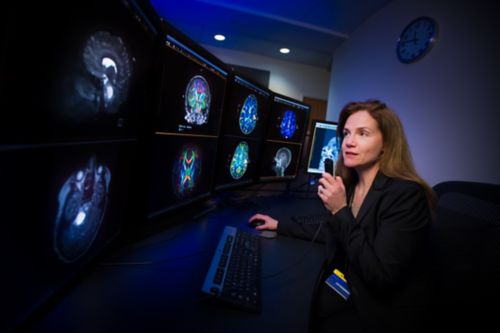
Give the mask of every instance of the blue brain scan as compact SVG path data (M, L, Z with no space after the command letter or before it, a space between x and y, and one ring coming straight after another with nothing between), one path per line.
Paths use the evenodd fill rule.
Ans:
M321 151L321 157L318 168L321 172L325 170L325 166L324 164L326 159L331 159L335 162L334 163L338 161L340 150L340 140L335 136L329 140L329 141L326 146L323 147Z
M298 128L296 116L295 112L288 110L284 112L280 125L280 133L283 138L288 139L292 138L294 134Z
M251 94L246 97L240 112L239 123L240 128L242 132L247 135L251 133L255 129L258 119L258 102L256 96Z
M127 100L132 72L132 61L127 48L122 38L107 31L98 31L89 36L84 44L81 56L81 60L73 61L72 67L66 71L62 84L63 90L59 92L57 99L63 98L65 108L72 112L66 115L75 118L86 118L98 115L107 115L117 113L123 103ZM75 64L80 64L73 70Z
M272 167L272 168L276 175L281 177L285 175L285 171L288 166L289 166L292 159L292 153L290 149L285 147L280 147L277 151L274 158L274 163Z
M99 231L107 207L109 187L111 176L109 169L104 165L97 163L95 156L92 156L86 165L76 171L68 178L59 191L58 200L58 208L54 226L54 249L60 260L66 263L70 263L75 261L84 255L90 247Z
M237 146L233 154L230 165L230 174L233 179L237 180L241 178L246 173L249 162L250 162L249 157L249 147L246 142L242 141Z
M205 78L199 75L195 75L189 82L186 88L184 97L185 101L185 115L184 119L190 124L198 125L202 125L207 123L209 116L211 97L210 88L208 83Z

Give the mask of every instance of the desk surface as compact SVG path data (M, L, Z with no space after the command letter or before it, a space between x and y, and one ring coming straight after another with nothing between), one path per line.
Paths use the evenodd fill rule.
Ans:
M311 214L322 208L318 200L285 196L252 198L252 205L218 208L201 219L186 222L124 247L108 255L94 268L31 328L30 332L148 332L155 331L170 332L211 331L260 332L264 331L285 332L307 332L309 309L313 287L325 253L322 245L278 235L275 239L262 239L262 313L257 314L245 312L209 302L200 291L215 248L225 225L231 225L248 230L247 219L256 212L266 213L284 221L290 216Z

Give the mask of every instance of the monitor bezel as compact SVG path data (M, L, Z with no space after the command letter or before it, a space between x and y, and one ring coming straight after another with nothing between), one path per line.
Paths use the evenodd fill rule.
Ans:
M265 148L267 142L288 144L293 145L299 145L298 160L297 165L295 171L293 175L281 176L262 176L263 159L261 153L261 159L259 169L259 181L261 182L290 181L298 178L301 165L302 161L302 155L305 143L306 136L312 107L308 104L291 97L281 94L273 92L273 95L271 99L270 114L268 121L268 127L266 131L266 135L263 143L262 152L264 152ZM304 112L306 113L304 119L300 142L296 141L276 140L268 138L269 134L269 128L271 125L271 117L275 103L280 103L275 101L275 97L291 103L296 104L305 108Z
M206 137L217 142L215 149L215 156L218 156L222 125L229 85L231 78L231 68L221 60L202 46L198 44L172 25L163 19L160 20L161 45L158 52L158 69L161 73L157 95L157 104L150 130L149 164L148 166L151 171L153 161L152 156L152 150L153 142L156 137L184 137L187 139L191 137L197 138ZM165 102L162 97L165 75L171 67L165 54L170 46L166 45L173 40L179 43L190 51L200 61L213 67L225 76L224 90L221 99L221 110L217 125L216 133L206 134L200 134L188 132L182 133L165 132L157 128L154 121L159 117L161 112L165 112L163 108ZM214 193L215 177L217 165L217 159L211 172L210 185L207 191L181 201L170 204L154 210L150 210L150 199L148 199L146 211L147 220L146 223L148 226L159 223L167 216L172 216L179 212L186 207L190 207L208 200L212 197ZM154 181L151 174L150 181ZM148 189L152 186L148 183ZM151 195L148 191L148 196Z
M261 135L259 137L251 136L227 134L224 130L224 119L221 125L221 129L219 137L219 144L217 162L217 168L222 167L221 155L223 142L224 138L240 138L240 139L254 142L258 141L258 148L257 159L254 163L255 167L255 174L251 179L247 179L240 181L236 181L232 183L217 184L217 172L215 172L213 184L213 192L216 193L233 190L258 183L260 175L260 170L264 145L266 139L273 98L275 94L274 92L244 75L236 70L232 70L231 75L226 92L226 98L224 108L223 118L225 118L230 110L229 109L233 92L233 85L240 84L235 81L238 79L242 80L267 94L267 102L265 106L266 111Z

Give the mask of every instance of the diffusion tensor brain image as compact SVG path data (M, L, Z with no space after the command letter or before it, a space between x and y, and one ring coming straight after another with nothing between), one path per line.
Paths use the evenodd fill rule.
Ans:
M276 152L274 159L274 163L272 168L276 175L281 177L285 175L285 171L288 166L289 166L292 159L292 153L290 149L285 147L280 147Z
M173 176L172 181L175 195L180 198L187 196L195 189L200 177L202 164L201 150L197 146L191 145L185 145L180 150L174 163L172 175Z
M249 147L246 142L242 141L236 147L231 160L230 167L230 174L233 179L237 180L244 176L247 170L250 161L249 156Z
M97 162L95 156L92 156L86 165L77 170L68 178L59 191L58 200L58 208L54 226L54 249L61 261L68 263L74 262L85 254L89 249L100 229L107 205L110 180L111 180L111 174L108 168L104 165Z
M258 102L256 96L251 94L246 97L244 102L241 108L239 120L239 125L242 132L247 135L253 132L256 126L258 119Z
M206 79L203 76L197 75L191 78L186 88L184 97L185 101L185 116L184 118L189 124L202 125L208 122L211 98L211 94L209 85Z
M127 48L122 38L105 31L99 31L91 35L84 44L80 62L75 62L66 70L65 79L61 82L63 90L57 97L62 97L66 115L75 118L87 118L102 114L114 114L118 112L121 105L127 100L132 70L132 62Z
M288 110L284 112L280 125L280 133L282 137L286 139L290 139L294 134L298 128L296 116L295 112Z

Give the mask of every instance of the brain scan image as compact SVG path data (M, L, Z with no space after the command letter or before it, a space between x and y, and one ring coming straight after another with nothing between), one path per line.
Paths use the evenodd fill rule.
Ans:
M292 159L292 154L291 150L285 147L280 147L277 151L274 158L274 163L272 168L276 175L281 177L285 175L285 171L288 166L289 166Z
M331 159L335 162L338 160L340 151L340 141L337 137L333 136L329 141L326 146L323 147L321 151L321 158L320 160L318 169L322 171L326 170L325 169L325 164L324 166L325 159Z
M192 193L198 183L201 172L201 150L197 147L193 145L185 145L180 150L175 161L172 174L173 176L172 181L173 183L174 193L180 198L184 197Z
M296 116L295 112L288 110L284 112L280 125L279 124L280 132L281 136L286 139L290 139L294 134L298 128Z
M66 263L70 263L75 261L84 255L90 247L99 231L106 210L108 198L109 186L111 178L111 173L107 167L97 162L95 156L92 156L86 165L76 171L68 178L59 191L58 200L58 208L54 226L54 239L53 246L60 260Z
M65 78L62 83L63 89L56 98L62 98L66 110L71 110L71 117L78 118L92 117L103 114L114 114L118 112L121 105L127 100L132 70L132 62L127 49L121 37L112 34L106 31L99 31L90 36L84 44L81 54L80 67L75 71L70 69L66 71Z
M249 147L246 142L242 141L237 146L233 154L230 165L230 174L232 178L236 180L241 178L246 173L249 162L250 162L249 157Z
M241 108L239 120L239 125L242 132L247 135L251 133L255 129L258 119L258 102L256 96L250 93L246 98Z
M211 98L210 88L208 83L204 77L198 75L191 78L187 86L184 97L185 99L185 116L184 118L189 124L202 125L207 123L209 115Z

